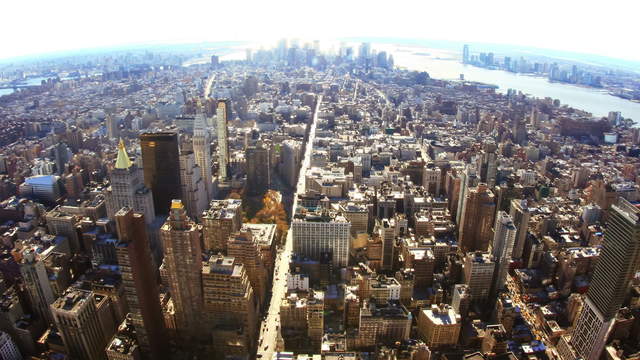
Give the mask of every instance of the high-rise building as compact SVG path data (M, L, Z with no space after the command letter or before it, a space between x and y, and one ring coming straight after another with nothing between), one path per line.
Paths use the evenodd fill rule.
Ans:
M231 110L229 106L230 102L227 100L219 100L217 106L216 121L217 127L216 127L218 142L218 158L219 168L218 177L222 180L226 180L228 177L229 154L228 131L228 117Z
M167 220L160 230L161 237L165 254L161 268L162 273L174 304L175 312L176 329L179 337L183 338L200 338L202 334L199 330L201 329L200 315L202 310L202 265L201 232L200 226L194 223L187 215L184 206L180 200L172 200L169 216Z
M100 321L97 307L93 292L74 288L70 288L50 306L55 324L61 336L69 356L80 359L105 359L105 353L106 339Z
M225 200L213 200L210 204L209 209L204 212L202 217L204 245L204 252L221 252L226 253L227 249L227 244L230 236L241 229L242 223L242 201L238 199L227 199Z
M468 44L464 44L463 47L463 51L462 60L465 64L469 63L470 59L469 46Z
M382 269L387 270L391 270L393 265L394 255L394 249L395 239L397 235L397 229L395 219L391 218L392 219L382 219L377 225L377 233L382 241L383 251L382 265Z
M144 215L135 212L129 208L123 208L115 215L118 237L116 248L118 263L122 276L122 282L129 312L128 317L135 330L135 336L138 344L144 353L149 354L149 358L158 359L167 357L167 342L159 297L159 289L156 272L154 271L151 252L145 222Z
M253 237L252 232L248 231L243 231L230 236L228 243L228 249L227 253L229 257L235 258L236 262L243 264L248 276L257 299L257 303L262 306L265 302L269 279L268 270L262 258L260 247Z
M142 358L139 344L137 338L136 329L131 318L127 316L119 326L115 334L107 346L105 350L108 360L141 360ZM160 354L160 356L165 356L166 354Z
M481 304L487 301L491 290L495 268L495 264L490 253L484 252L471 252L466 255L463 267L464 275L464 283L469 286L470 293L472 302Z
M118 153L115 165L109 176L110 182L109 186L106 190L106 196L107 214L110 219L114 219L116 212L125 207L130 207L136 212L143 214L147 223L151 223L155 219L155 214L152 191L145 186L142 171L130 159L128 155L123 141L121 140L118 146Z
M517 230L510 216L505 211L499 211L496 217L494 229L494 237L491 251L497 266L495 273L495 280L493 284L493 295L498 292L504 290L510 262Z
M31 303L32 309L43 319L48 322L52 321L50 306L55 300L53 292L44 263L37 252L37 248L28 247L22 251L22 258L20 261L20 272Z
M417 322L418 331L425 342L430 348L435 348L456 345L460 334L461 326L461 316L451 306L444 304L437 305L433 304L430 309L421 309Z
M78 230L79 220L80 220L78 216L64 211L61 206L58 206L47 213L45 218L46 218L47 227L49 234L66 236L69 241L69 245L72 253L76 253L80 251L82 246Z
M207 196L207 204L212 198L213 194L211 148L211 139L210 134L207 128L207 122L204 114L198 106L194 124L193 147L196 162L201 172L201 178L204 183Z
M466 317L471 303L471 298L469 286L465 284L455 284L454 287L451 304L454 310L463 317Z
M510 206L510 215L516 228L516 233L512 256L513 258L518 259L522 257L524 247L528 229L529 222L531 215L531 213L528 208L527 201L523 200L513 199Z
M244 266L233 258L220 255L209 258L209 262L202 265L202 281L204 305L204 310L207 325L212 333L214 348L214 352L229 355L245 356L252 353L256 346L258 325L256 299ZM231 337L226 335L235 334Z
M495 197L488 187L485 183L481 183L476 187L472 188L467 192L462 215L459 225L459 244L463 252L474 251L487 251L492 237L492 227L494 219L495 209Z
M246 169L247 173L246 190L249 195L260 195L266 192L270 184L270 161L269 150L263 143L255 146L249 146L246 150L245 154L246 160Z
M319 349L324 331L324 292L310 290L306 291L289 292L281 301L280 307L281 321L283 330L287 335L285 339L285 345L288 347L300 347L294 343L300 343L301 338L306 340L313 349Z
M182 188L181 193L188 215L193 218L198 218L202 216L202 212L207 208L208 202L208 197L199 167L195 162L194 153L183 151L180 155L180 176Z
M615 316L623 302L629 288L629 283L637 271L640 260L640 210L622 197L617 204L611 206L605 232L603 246L599 260L594 271L591 283L585 299L585 303L570 341L576 353L586 360L595 360L600 358L607 339L607 334L615 320Z
M398 341L402 341L409 338L410 334L412 319L411 313L402 305L397 301L393 301L383 304L378 304L374 301L364 300L360 313L360 324L355 342L355 348L369 348L381 344L392 344Z
M3 331L0 331L0 358L4 360L22 360L23 358L17 346L13 341L9 335L9 334Z
M302 155L302 147L300 141L290 140L286 140L281 144L280 163L280 172L287 184L292 187L296 185L298 174L298 167L299 167Z
M471 164L467 164L465 168L461 173L460 191L456 215L456 224L460 225L462 219L463 211L465 207L468 196L469 190L479 185L479 177L477 176L475 167L471 166Z
M146 186L152 190L155 214L166 214L170 206L173 199L181 199L181 190L180 173L176 170L180 169L178 138L177 133L173 132L160 132L156 133L145 133L140 136L140 141L144 174L144 181Z
M118 118L113 116L112 114L107 114L105 120L105 125L107 132L107 137L111 140L112 140L116 139L119 135L119 133Z
M350 241L350 229L351 225L344 216L323 209L321 212L298 213L294 217L292 224L293 248L295 253L316 260L320 260L324 254L331 253L333 265L339 267L347 266L348 262Z
M59 142L58 144L54 146L53 151L54 156L56 165L56 172L58 175L62 175L66 172L68 163L72 155L67 145L63 142Z

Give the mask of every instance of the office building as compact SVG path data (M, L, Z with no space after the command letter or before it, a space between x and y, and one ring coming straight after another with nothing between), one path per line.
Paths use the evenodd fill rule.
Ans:
M207 207L208 203L208 197L202 175L198 165L195 162L194 154L191 152L182 152L180 155L180 176L182 188L181 191L185 207L189 216L193 218L199 218Z
M463 211L465 207L468 195L471 188L478 186L479 182L479 178L476 173L476 168L470 164L467 164L461 172L460 170L460 189L458 197L458 204L456 208L456 224L460 225L462 219Z
M378 222L377 221L376 231L379 237L382 241L382 249L383 253L382 264L382 270L391 270L393 265L394 257L395 239L398 234L398 230L396 222L394 218L388 219L385 218Z
M422 309L419 314L417 324L418 331L425 344L431 348L439 348L447 346L453 346L457 344L461 328L461 316L451 306L444 304L437 305L433 304L430 309Z
M32 309L36 314L47 322L52 322L50 306L55 300L54 294L52 289L44 262L37 251L37 247L28 247L22 251L20 263L20 272L29 297Z
M236 259L234 260L243 265L247 273L257 301L260 306L264 305L266 299L268 287L269 273L268 269L265 265L259 244L254 239L252 232L248 231L242 231L233 235L229 238L227 255Z
M160 229L160 233L165 254L161 268L161 272L171 295L175 311L176 332L181 339L199 338L203 335L200 331L202 323L200 318L202 310L202 269L201 228L187 216L184 206L180 200L172 200L168 219Z
M471 304L471 296L469 286L465 284L456 284L454 286L451 304L453 309L462 317L466 317L468 314L469 308Z
M528 208L527 200L512 199L510 206L510 215L516 228L516 233L512 256L515 259L521 259L523 251L528 230L529 220L530 222L531 213Z
M344 216L330 211L325 208L318 212L298 212L294 217L292 224L293 248L295 253L316 260L320 260L324 254L331 253L333 265L337 267L342 267L347 266L348 262L350 243L350 229L351 225Z
M606 342L608 333L615 319L616 314L626 297L630 281L637 272L640 260L640 210L622 197L618 203L611 206L601 254L593 274L592 280L574 331L570 343L577 354L586 360L596 360L600 358Z
M224 200L212 200L208 208L202 215L204 252L219 252L226 253L227 249L227 244L230 236L241 229L242 223L242 201L238 199L228 199Z
M471 252L466 255L463 267L464 279L464 283L469 286L470 293L472 302L482 304L488 300L491 288L494 278L495 264L490 253L486 252Z
M270 184L270 150L263 144L259 144L257 145L248 147L245 152L247 177L246 186L246 193L253 196L265 194Z
M490 243L493 236L492 229L495 213L495 197L486 184L481 183L476 187L472 188L467 192L462 215L459 225L459 245L464 252L473 251L487 251Z
M67 237L71 252L74 254L83 250L78 229L80 218L76 215L64 211L61 206L57 206L52 210L46 213L45 217L47 225L48 233L54 235L61 235Z
M134 334L137 344L145 354L149 354L150 358L157 359L165 358L167 354L167 341L160 303L159 287L155 270L153 266L151 251L143 214L136 213L130 208L124 208L117 212L115 217L118 236L116 248L118 263L122 276L122 283L129 313L128 321L135 329Z
M142 358L140 347L138 344L136 329L131 318L127 317L122 321L113 337L107 345L106 350L107 360L141 360ZM159 354L159 356L166 356L167 352L163 354ZM148 357L155 359L155 354L153 357Z
M112 114L107 114L105 120L105 125L107 132L107 136L110 140L114 140L118 138L119 134L119 129L118 118L113 116Z
M110 182L109 186L106 190L106 196L107 214L110 219L114 219L115 214L123 207L130 207L136 212L143 214L147 223L151 223L155 218L155 213L153 201L153 196L151 190L145 186L143 176L143 171L136 166L130 159L128 155L123 141L121 140L118 146L118 153L114 168L111 171L109 177Z
M290 292L281 300L280 309L282 330L285 337L285 344L287 348L292 347L304 347L305 342L317 352L320 348L324 331L324 311L325 305L324 292L311 290L305 291Z
M290 187L295 187L297 181L299 168L302 157L302 145L299 141L287 139L281 145L279 170L282 177Z
M509 265L517 232L517 230L510 216L505 211L499 211L496 217L494 229L494 237L491 251L497 266L495 273L495 279L493 285L493 295L505 289L505 285L508 274Z
M469 46L468 44L464 44L463 47L463 51L462 60L464 64L466 64L470 62L470 52Z
M410 334L412 319L411 313L402 305L397 301L393 301L383 304L378 304L373 301L363 300L363 304L360 313L360 324L355 342L355 348L368 349L381 344L391 345L398 341L402 341L409 338Z
M212 171L211 146L211 137L207 126L207 122L205 116L200 107L198 107L194 123L193 146L193 150L196 164L197 164L201 173L201 177L204 184L206 195L206 201L207 205L211 201L213 194Z
M50 306L55 324L63 340L64 344L69 356L80 359L105 359L105 352L106 340L103 328L100 321L97 305L93 292L74 288L70 288Z
M212 333L214 349L215 352L227 355L246 356L254 351L257 341L257 335L259 321L257 317L257 305L254 293L244 266L233 258L220 255L212 257L201 266L204 310L207 326ZM231 332L236 336L230 337L225 335Z
M216 120L216 127L218 143L218 178L223 181L228 179L229 163L229 152L228 129L228 118L230 114L230 100L219 100L217 105Z
M157 133L144 133L140 135L140 144L142 152L142 158L144 174L144 181L147 188L151 189L153 197L155 214L167 214L169 208L173 199L182 199L181 191L180 172L177 171L180 167L178 139L177 133L173 132L159 132Z

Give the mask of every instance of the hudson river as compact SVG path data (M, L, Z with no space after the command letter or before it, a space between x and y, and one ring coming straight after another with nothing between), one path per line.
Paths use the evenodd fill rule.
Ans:
M490 70L469 65L462 64L455 54L441 50L376 44L371 48L383 50L393 54L395 65L412 70L427 71L432 78L441 79L459 79L460 74L464 74L465 80L482 82L499 86L497 91L505 93L510 88L540 98L549 97L560 100L562 104L566 104L574 108L590 112L595 116L607 116L609 111L620 111L623 117L633 119L640 123L640 103L636 103L610 95L604 90L550 82L545 78L517 74L499 70Z

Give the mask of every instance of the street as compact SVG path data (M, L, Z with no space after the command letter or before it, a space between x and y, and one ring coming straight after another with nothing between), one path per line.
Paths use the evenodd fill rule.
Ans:
M291 258L293 245L292 232L293 231L289 230L281 251L278 255L274 268L271 302L270 302L266 319L261 324L257 357L270 360L276 349L277 335L280 328L279 317L280 304L286 293L286 276L289 270L289 263ZM322 95L319 95L315 109L303 160L301 164L296 191L294 195L291 213L293 215L297 206L297 194L305 192L305 173L309 165L312 151L319 111L322 100Z

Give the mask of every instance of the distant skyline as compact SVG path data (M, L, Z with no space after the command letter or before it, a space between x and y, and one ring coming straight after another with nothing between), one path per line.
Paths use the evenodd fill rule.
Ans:
M310 6L302 6L299 1L288 0L267 2L241 0L226 2L199 2L191 0L172 2L141 0L133 1L115 0L108 3L89 3L77 0L57 1L9 2L0 7L4 16L0 24L0 30L3 35L0 59L64 51L148 43L173 43L211 41L248 41L257 42L274 41L279 38L330 39L349 37L390 37L504 44L598 55L640 62L640 48L634 45L631 36L636 33L634 17L640 6L632 2L617 0L608 1L605 6L571 0L559 1L541 0L524 5L505 0L480 2L474 1L452 1L434 3L422 1L364 2L330 0Z

